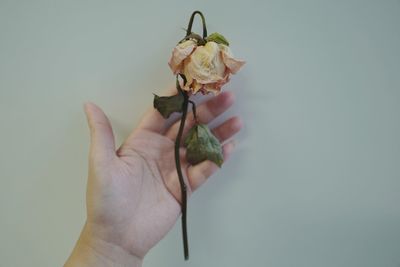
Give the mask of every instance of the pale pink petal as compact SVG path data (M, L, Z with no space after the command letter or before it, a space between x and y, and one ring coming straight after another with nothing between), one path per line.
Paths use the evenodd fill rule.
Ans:
M228 81L229 83L230 77L229 78L229 73L228 71L224 78L214 83L205 84L204 87L204 91L208 92L207 93L211 92L215 95L219 94L223 85L225 85Z
M232 74L234 74L239 71L239 70L245 63L245 61L236 59L234 58L232 53L229 47L225 45L220 44L220 47L222 55L222 59L227 68L229 69Z
M174 49L172 53L172 55L169 62L168 63L170 67L174 74L176 74L180 73L182 66L182 61L188 57L193 51L196 47L197 46L195 41L191 40L188 40L184 42L177 45Z
M236 59L232 57L230 57L223 52L222 55L223 61L226 66L231 72L233 74L237 73L241 67L245 64L245 61Z

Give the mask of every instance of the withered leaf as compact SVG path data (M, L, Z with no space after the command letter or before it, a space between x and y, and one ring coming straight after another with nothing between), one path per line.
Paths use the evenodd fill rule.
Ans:
M212 41L219 44L223 44L227 46L229 46L229 42L227 40L222 34L217 33L214 33L210 34L207 38L206 36L206 40L207 42Z
M185 137L184 145L187 149L186 158L189 163L193 165L197 164L205 160L209 160L221 167L223 161L223 157L222 148L220 143L218 139L212 134L207 125L203 124L197 124L191 128L186 138Z
M153 106L157 109L164 118L168 118L173 112L182 112L182 107L184 100L184 98L182 94L178 93L177 95L166 97L162 97L155 95L154 96Z

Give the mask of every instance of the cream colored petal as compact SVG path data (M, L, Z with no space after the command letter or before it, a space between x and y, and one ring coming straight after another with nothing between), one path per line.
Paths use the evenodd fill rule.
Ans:
M177 74L181 72L182 64L181 64L183 60L187 58L193 51L196 47L196 42L192 40L188 40L184 42L177 45L174 49L172 53L172 55L168 63L170 67L174 74Z
M191 74L184 71L183 74L185 75L186 79L186 84L181 88L184 90L192 93L195 94L203 87L203 84L199 83L193 78ZM187 60L186 59L184 64L186 64L186 61L189 61Z
M198 82L203 84L216 82L222 79L226 68L224 63L223 63L218 44L212 42L208 42L205 46L201 46L197 47L195 51L189 56L190 60L184 62L185 73L190 73Z
M191 73L187 72L187 68L186 65L190 62L190 58L186 58L182 63L183 66L182 71L182 72L186 79L186 83L183 88L184 90L188 91L192 90L190 89L193 82L193 79Z
M188 73L184 72L185 78L186 78L186 82L182 89L186 91L191 91L192 85L194 81L191 75L189 74L191 73Z
M204 87L204 85L200 83L195 80L194 80L191 87L192 87L192 91L194 95L195 94Z

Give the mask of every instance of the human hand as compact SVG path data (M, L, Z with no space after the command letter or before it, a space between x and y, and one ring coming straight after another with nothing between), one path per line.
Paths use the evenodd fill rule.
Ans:
M140 266L142 260L146 253L162 239L174 225L180 214L181 208L180 204L181 193L174 158L174 143L179 127L179 121L174 123L171 127L167 127L165 119L153 108L147 112L137 127L117 150L115 149L114 136L109 120L100 108L93 104L87 103L85 108L91 135L91 139L89 159L89 170L86 199L87 209L87 218L86 222L76 246L65 266L106 266L113 265L124 266L128 263L132 266ZM192 166L185 161L185 149L181 147L181 164L189 195L198 188L214 173L218 170L218 166L209 160ZM234 98L232 93L226 91L198 106L197 111L197 116L200 123L209 123L233 104ZM240 130L242 126L241 120L237 117L232 117L211 131L223 143ZM234 145L233 141L228 141L223 144L223 152L225 161L232 152ZM193 114L188 114L184 135L194 124Z

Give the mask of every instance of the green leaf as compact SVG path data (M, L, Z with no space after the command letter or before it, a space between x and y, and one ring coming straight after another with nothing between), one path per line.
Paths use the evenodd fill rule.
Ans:
M210 34L207 38L206 36L206 40L207 42L212 41L219 44L223 44L229 46L229 43L224 36L218 33L214 33Z
M207 125L203 124L197 124L191 128L186 138L185 137L184 145L187 149L186 158L189 163L193 165L197 164L205 160L209 160L221 167L223 160L222 148L220 143L218 139L212 134Z
M153 106L159 111L164 118L168 118L173 112L182 112L182 107L184 100L184 98L182 94L178 93L177 95L166 97L162 97L155 95L154 96Z

